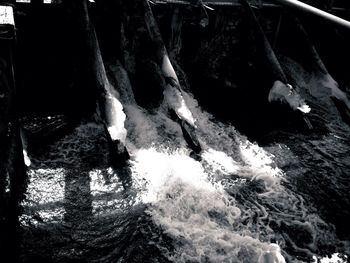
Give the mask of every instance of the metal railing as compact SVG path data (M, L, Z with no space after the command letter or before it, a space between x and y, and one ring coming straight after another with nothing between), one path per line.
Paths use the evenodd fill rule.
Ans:
M273 0L267 1L259 0L255 0L254 3L251 0L250 3L253 7L264 8L278 7L285 6L299 11L308 13L314 15L332 23L341 26L345 28L350 29L350 22L331 13L327 12L298 0ZM213 9L211 6L241 6L241 0L149 0L150 3L157 4L169 4L190 5L188 4L202 5L206 8ZM57 2L54 0L35 0L36 3L48 4ZM16 3L31 3L31 0L16 0ZM339 11L339 8L333 6L329 11L335 10Z

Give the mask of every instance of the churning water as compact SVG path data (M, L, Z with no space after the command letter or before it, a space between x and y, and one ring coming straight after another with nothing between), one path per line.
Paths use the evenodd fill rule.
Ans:
M32 164L29 168L29 181L26 197L23 203L24 210L20 220L23 231L22 258L25 262L259 262L345 262L350 252L349 234L340 235L335 229L348 229L337 218L349 218L349 204L348 177L350 169L350 150L349 130L329 109L327 100L312 112L315 119L327 120L330 131L319 136L279 133L274 135L278 140L273 140L264 148L250 141L231 125L222 123L200 108L191 94L184 93L184 98L196 121L197 134L204 151L194 158L183 137L180 126L168 117L165 104L152 113L138 107L134 100L130 85L126 82L121 93L122 100L127 117L126 128L128 132L126 144L131 156L129 166L121 169L114 169L109 166L107 144L103 127L92 120L85 120L72 132L31 157ZM299 71L297 75L305 84L322 85L316 78L304 79ZM316 101L310 95L307 99L311 103ZM327 259L325 255L332 255L332 259Z

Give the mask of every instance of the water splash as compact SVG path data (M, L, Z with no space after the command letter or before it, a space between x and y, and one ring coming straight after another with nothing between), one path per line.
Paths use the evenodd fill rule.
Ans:
M269 244L262 242L257 239L234 230L234 224L241 215L241 211L236 205L236 201L226 193L220 185L211 183L208 179L209 175L200 163L185 155L186 151L172 151L168 149L143 149L135 153L135 158L132 165L133 177L141 181L145 180L142 201L151 204L148 212L152 217L153 221L163 229L166 234L173 238L174 242L178 245L175 253L169 253L169 259L176 262L242 262L249 259L256 262L269 250ZM211 163L214 172L217 168L225 171L232 166L233 162L226 159L226 162L217 164Z
M111 218L118 223L123 214L127 214L125 236L137 237L139 229L129 226L138 225L140 221L129 215L135 212L135 207L147 207L146 213L158 230L142 235L146 243L161 231L170 238L171 247L161 242L155 243L162 255L175 262L284 262L282 255L290 262L296 262L296 254L301 261L309 262L313 255L320 253L319 248L325 247L327 242L333 244L337 242L333 234L334 230L313 212L302 197L286 187L288 179L284 173L275 163L276 158L284 160L291 150L287 147L278 148L276 157L238 133L231 125L218 122L209 114L201 109L191 95L184 92L183 99L196 120L198 138L203 146L203 151L197 160L192 159L179 125L168 117L166 108L161 107L151 114L126 98L132 87L125 87L124 109L127 116L125 124L128 131L126 143L131 155L130 168L132 172L133 186L129 189L124 188L117 172L109 167L105 135L101 125L90 123L81 124L75 131L47 148L45 156L33 158L30 170L31 179L25 204L26 212L23 218L28 226L32 222L43 224L50 222L73 222L79 226L83 223L72 220L74 216L87 223L93 222L100 226L99 218ZM115 237L119 230L111 224L99 234L85 229L77 235L83 240L87 234L95 242L109 242L109 236ZM37 207L40 211L33 215L30 203L34 200L42 200L44 206L52 201L56 206ZM120 243L110 245L115 252L121 250ZM51 201L44 196L58 197ZM50 219L49 212L57 215ZM290 160L286 160L285 166L290 165ZM128 243L124 246L132 247L133 243ZM142 219L146 214L135 216ZM103 257L109 258L114 252ZM40 174L52 174L47 177ZM71 204L75 202L81 207Z
M332 255L331 256L331 257L318 258L315 256L313 256L314 263L319 263L317 262L324 263L346 263L348 258L347 256L339 254L340 253L336 253Z

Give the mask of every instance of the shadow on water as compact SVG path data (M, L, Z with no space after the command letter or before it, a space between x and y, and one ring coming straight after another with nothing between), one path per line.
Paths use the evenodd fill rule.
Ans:
M154 262L154 257L160 262L168 262L165 255L160 252L158 244L162 243L161 248L171 247L171 241L152 223L152 219L146 213L147 206L143 204L137 204L131 181L131 171L129 165L115 165L111 168L108 152L108 146L102 125L83 123L77 127L74 131L44 147L32 159L32 165L29 172L30 180L26 198L23 204L24 210L20 218L21 228L23 232L21 262L112 262L116 260L121 260L127 262Z
M131 189L133 183L132 178L132 172L129 164L127 161L124 166L116 165L112 165L113 168L117 175L121 181L124 189L126 192ZM109 176L107 176L105 177L106 183L109 181Z
M66 173L65 178L65 187L64 191L65 195L64 204L65 213L64 218L65 222L74 226L91 220L92 214L92 199L90 187L90 178L88 172L82 172L78 170L72 169Z
M1 218L0 223L0 230L1 234L0 241L0 249L2 260L9 260L4 262L19 262L19 256L18 251L20 251L20 241L21 233L18 220L18 211L12 211L2 204Z

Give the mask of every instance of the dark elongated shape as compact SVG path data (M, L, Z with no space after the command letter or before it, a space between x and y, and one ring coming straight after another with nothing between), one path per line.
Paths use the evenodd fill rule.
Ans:
M343 120L350 125L350 101L345 92L340 89L337 82L333 78L328 71L325 65L308 35L299 19L295 17L294 20L297 27L300 33L300 39L305 43L304 45L309 51L310 56L313 63L317 68L325 77L327 81L326 87L331 90L331 98L335 104Z
M276 79L286 84L288 81L286 76L274 52L257 19L250 5L247 1L248 0L243 0L241 1L243 5L246 9L247 9L253 20L253 25L255 28L254 33L255 31L255 36L257 39L257 44L262 46L262 49L264 53L264 59L266 59L268 64L271 68L272 73Z
M1 208L1 202L3 200L6 183L9 188L10 199L11 203L16 203L20 195L19 189L22 184L21 181L23 181L26 176L23 159L22 144L20 138L19 126L16 109L16 94L13 67L13 60L12 56L14 43L14 23L12 7L6 6L0 6L2 11L6 13L0 14L5 19L0 21L0 36L6 35L6 38L0 40L0 210ZM8 13L11 17L6 17Z
M273 86L270 91L268 97L268 101L281 101L288 104L294 110L299 110L304 113L307 113L311 110L301 97L289 83L286 75L283 70L281 65L278 60L275 53L272 48L251 7L247 0L243 0L242 2L250 14L253 20L253 24L255 27L256 36L258 41L258 45L262 45L263 55L262 59L266 59L267 63L266 63L270 68L272 75L275 79ZM306 121L309 128L309 121Z
M0 234L0 246L2 257L12 262L17 262L17 258L11 252L19 245L16 239L17 233L16 222L18 222L19 204L23 197L26 179L26 171L23 156L23 151L16 108L16 95L14 79L13 62L12 56L15 36L13 12L11 7L7 6L0 6L0 101Z
M173 116L175 116L182 129L186 141L193 150L198 153L202 150L195 132L195 121L182 96L180 84L175 71L171 63L157 24L150 6L148 0L141 0L143 3L145 15L145 21L148 33L156 48L156 56L157 62L162 72L166 82L165 98L168 102L169 110L174 112ZM193 127L190 130L189 127Z
M293 21L297 28L300 34L300 39L303 43L303 47L304 45L309 51L310 57L313 63L317 68L319 70L323 73L325 74L329 74L327 69L317 51L311 40L308 35L303 26L301 22L298 18L293 16Z
M108 79L102 57L98 41L94 27L91 22L89 16L87 2L86 0L76 0L74 4L76 8L76 14L78 17L80 26L82 30L86 51L86 56L90 59L88 66L93 75L94 85L96 89L97 98L99 109L99 114L104 124L110 148L111 155L114 162L123 163L130 157L125 146L126 130L124 127L124 122L126 117L123 111L123 107L119 100L119 95Z

